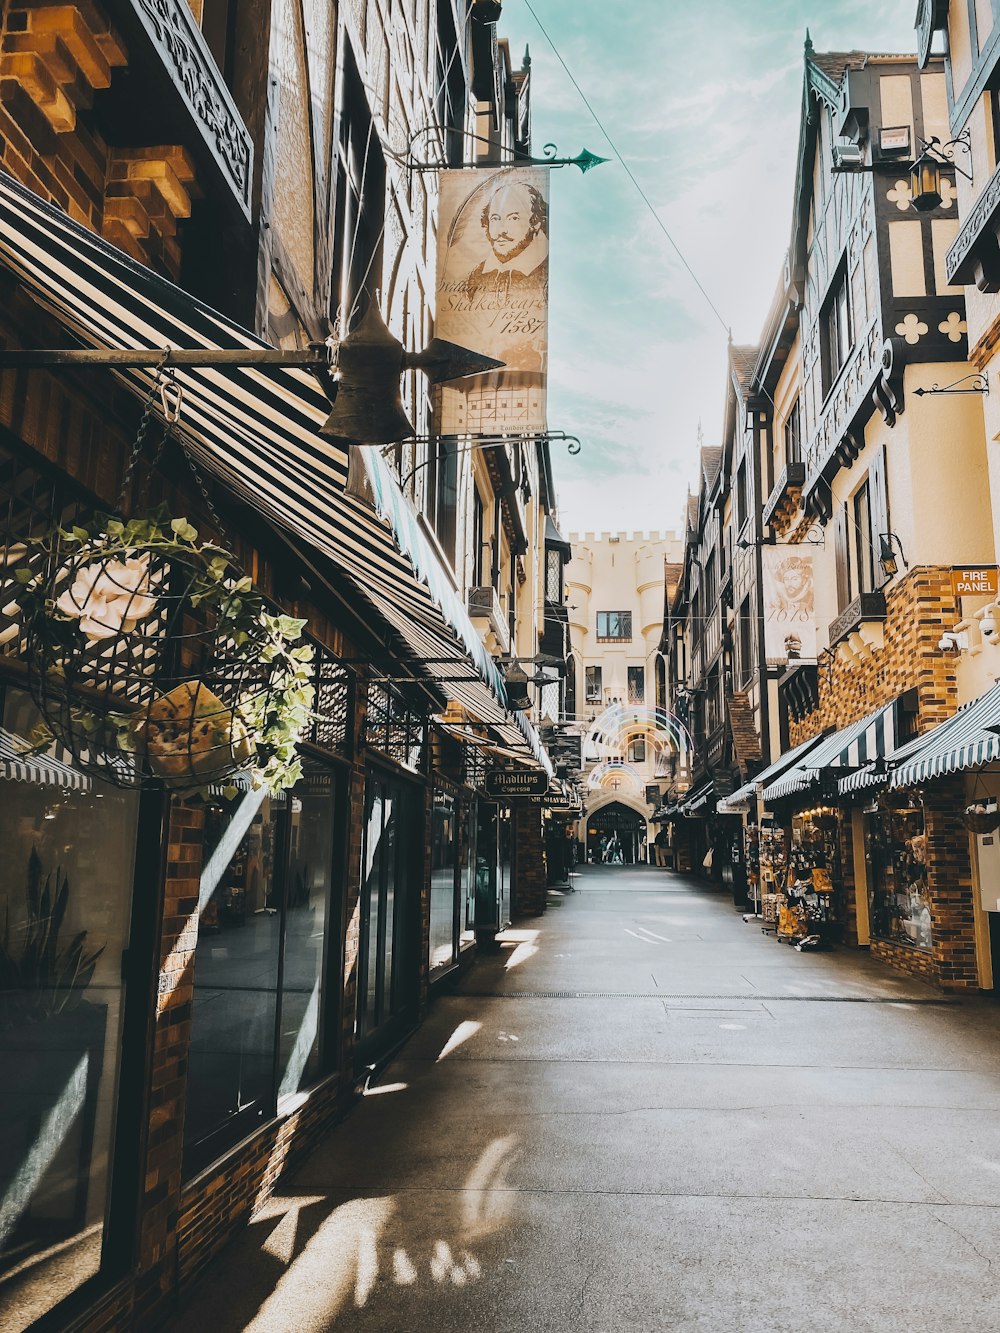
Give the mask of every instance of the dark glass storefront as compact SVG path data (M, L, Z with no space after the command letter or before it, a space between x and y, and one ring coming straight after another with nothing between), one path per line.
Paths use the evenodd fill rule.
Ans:
M339 996L339 949L342 902L338 847L342 809L341 780L337 771L310 763L304 780L280 799L249 791L207 810L185 1127L186 1163L189 1172L198 1170L327 1072L323 1057L325 1027Z
M359 1064L367 1063L376 1054L391 1047L415 1020L419 996L420 884L422 873L422 821L424 790L420 784L372 771L367 780L363 840L358 971L357 1056Z
M124 1013L123 961L129 938L139 796L110 787L64 765L56 752L18 760L17 754L39 718L21 689L3 690L0 777L0 844L3 848L0 904L0 1326L11 1333L24 1328L103 1269L107 1248Z

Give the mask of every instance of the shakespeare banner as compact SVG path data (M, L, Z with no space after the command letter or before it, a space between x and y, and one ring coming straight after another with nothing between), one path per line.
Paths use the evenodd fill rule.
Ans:
M766 661L772 664L798 659L816 661L817 645L812 551L789 545L764 545L761 550L763 562L763 603L765 654Z
M548 169L511 167L497 170L446 171L440 175L440 211L438 239L436 336L505 362L504 370L441 386L438 429L443 434L486 434L542 431L546 424L545 392L547 359L548 265Z

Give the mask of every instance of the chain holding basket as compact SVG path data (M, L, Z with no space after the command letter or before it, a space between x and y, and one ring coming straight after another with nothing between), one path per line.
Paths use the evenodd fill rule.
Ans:
M302 772L297 757L298 737L312 716L312 647L299 643L305 622L276 612L223 546L203 541L188 520L159 509L131 521L101 514L88 526L56 527L30 546L15 575L22 588L18 600L26 637L29 688L43 720L38 747L57 741L82 769L123 788L155 783L186 793L232 783L238 775L277 792L295 784ZM147 435L155 395L161 392L167 428L180 416L181 400L161 365L147 399L122 485L121 506ZM196 464L183 450L218 530L222 527ZM154 468L166 438L164 434L155 453Z

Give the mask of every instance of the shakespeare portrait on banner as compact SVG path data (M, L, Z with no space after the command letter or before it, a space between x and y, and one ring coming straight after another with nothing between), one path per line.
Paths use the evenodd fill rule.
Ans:
M503 361L506 369L446 387L442 393L440 430L444 433L544 430L547 341L549 220L547 169L510 167L492 171L472 170L442 173L438 243L436 336Z

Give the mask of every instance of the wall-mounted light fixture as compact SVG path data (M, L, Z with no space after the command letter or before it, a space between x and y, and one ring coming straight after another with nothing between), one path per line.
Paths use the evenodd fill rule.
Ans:
M968 129L957 137L943 143L935 136L921 144L921 152L910 168L909 178L912 208L921 213L931 211L941 205L941 166L953 169L969 181L973 176L955 162L955 151L961 151L971 158L971 135Z
M971 159L971 133L967 128L956 138L943 142L936 136L920 141L920 148L915 160L909 162L909 127L884 127L880 132L879 150L880 159L867 166L861 164L859 151L855 145L835 145L832 171L836 173L879 173L907 171L909 176L910 205L919 213L930 212L942 204L941 181L942 168L956 171L971 182L972 174L955 162L956 152L961 152Z
M879 534L879 550L878 561L882 571L887 579L895 576L898 572L900 560L904 569L908 570L908 566L899 537L893 532Z

